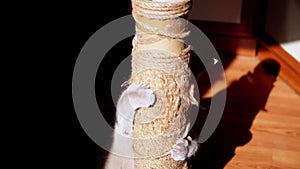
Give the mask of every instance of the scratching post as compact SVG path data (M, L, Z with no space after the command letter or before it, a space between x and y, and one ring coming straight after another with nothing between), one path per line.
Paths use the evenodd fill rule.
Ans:
M177 139L186 137L189 129L189 122L187 118L187 114L191 104L198 104L193 95L193 86L190 81L191 73L189 67L189 52L191 47L185 44L184 38L188 36L189 32L187 22L187 17L191 4L191 0L132 0L132 11L136 24L136 34L133 40L132 59L132 74L129 83L146 83L154 92L156 96L156 101L153 107L139 109L135 115L133 135L134 139L133 144L133 149L135 157L135 169L183 169L187 168L186 161L177 161L173 160L170 154L172 145L176 143Z

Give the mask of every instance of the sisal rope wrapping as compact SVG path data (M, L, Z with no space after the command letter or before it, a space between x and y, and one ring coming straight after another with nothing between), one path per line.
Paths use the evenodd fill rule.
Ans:
M186 45L184 39L189 33L187 26L187 21L179 17L186 17L190 8L190 0L184 0L172 3L158 2L153 2L149 0L132 0L133 14L136 24L136 34L133 40L132 61L132 74L129 83L146 83L154 92L156 97L156 101L153 107L139 109L136 114L134 122L133 138L134 136L133 147L135 155L135 169L186 169L187 165L186 161L177 162L171 158L170 153L172 146L180 138L185 138L189 130L188 111L191 104L197 104L192 92L193 87L190 81L191 73L189 67L189 60L191 47Z
M191 5L191 1L189 0L184 0L176 2L153 2L149 0L132 0L132 8L133 8L132 12L133 14L137 14L144 17L152 19L162 20L167 19L171 19L181 17L185 17L188 13Z

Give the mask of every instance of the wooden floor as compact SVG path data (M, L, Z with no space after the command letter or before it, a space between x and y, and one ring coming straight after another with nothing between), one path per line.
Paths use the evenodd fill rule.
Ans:
M189 161L193 169L219 169L223 168L228 169L293 169L300 168L300 96L281 79L259 69L253 74L254 70L261 62L259 59L240 57L224 59L225 73L227 84L227 99L225 108L222 119L214 134L207 141L201 145L199 152ZM205 107L209 107L211 97L215 97L217 93L223 90L220 86L218 80L211 85L218 89L214 94L206 83L205 74L202 73L198 78L199 88L201 95L201 106ZM207 114L203 109L198 117L195 131L201 130ZM273 66L267 68L273 70Z

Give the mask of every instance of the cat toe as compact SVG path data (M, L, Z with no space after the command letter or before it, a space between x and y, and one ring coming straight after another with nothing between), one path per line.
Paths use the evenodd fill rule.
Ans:
M190 157L195 154L198 148L198 144L196 140L191 140L193 139L189 136L188 135L187 139L183 138L177 140L176 142L172 147L171 153L171 157L176 161L181 161L186 159Z
M185 160L188 152L188 141L185 139L179 139L178 141L177 139L176 145L175 143L172 147L171 153L171 157L176 161L181 161Z

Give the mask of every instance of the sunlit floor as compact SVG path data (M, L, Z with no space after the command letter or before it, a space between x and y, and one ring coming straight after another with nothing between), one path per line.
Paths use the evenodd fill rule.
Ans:
M230 169L245 169L249 168L270 169L293 169L300 168L300 96L281 79L270 74L274 73L274 66L265 66L269 69L271 69L269 73L259 70L254 73L254 70L261 61L254 58L240 57L224 59L225 73L225 77L221 76L227 81L226 93L227 91L227 99L224 113L216 132L204 143L197 154L189 161L193 169L199 168L204 169L219 169L223 168ZM205 73L198 77L199 88L201 95L201 106L205 107L209 107L211 97L215 97L224 90L220 84L222 80L214 82L212 85L215 90L213 92L209 86L205 84L207 81ZM207 114L206 110L202 110L199 115L195 130L201 130Z

